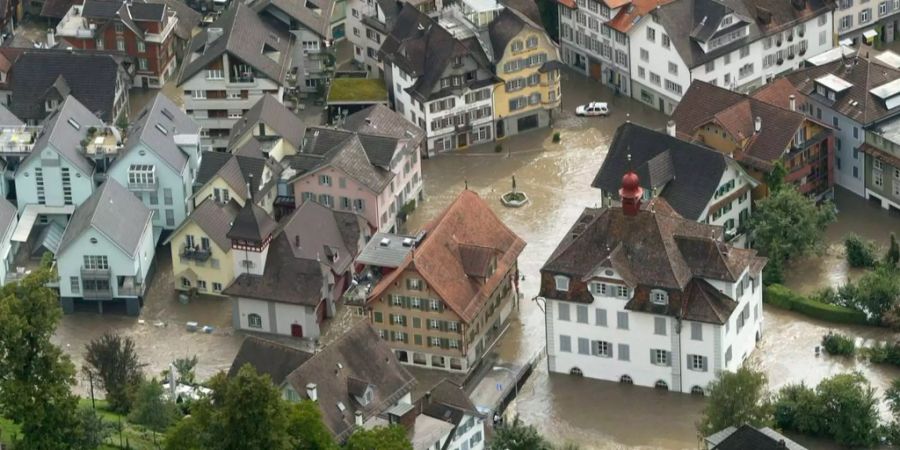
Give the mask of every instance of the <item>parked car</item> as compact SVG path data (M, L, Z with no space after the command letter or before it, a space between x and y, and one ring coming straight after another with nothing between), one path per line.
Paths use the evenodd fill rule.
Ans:
M592 102L587 104L576 107L576 116L605 116L609 114L608 104L604 102Z

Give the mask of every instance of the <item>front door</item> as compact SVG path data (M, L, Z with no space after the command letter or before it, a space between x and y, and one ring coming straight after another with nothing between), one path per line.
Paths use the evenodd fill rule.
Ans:
M457 147L459 148L463 148L467 146L468 145L467 138L467 133L461 133L457 135Z
M501 138L505 137L505 122L502 120L498 120L496 127L496 135L497 139L501 139Z
M142 87L145 89L149 88L149 82L148 77L143 77L142 80Z
M661 112L665 112L665 110L664 106L665 106L663 98L660 97L658 100L659 102L659 109Z
M295 337L299 337L301 338L303 337L302 326L296 323L291 325L291 336Z
M590 65L590 77L595 80L599 81L601 79L602 73L602 68L600 63L591 62Z

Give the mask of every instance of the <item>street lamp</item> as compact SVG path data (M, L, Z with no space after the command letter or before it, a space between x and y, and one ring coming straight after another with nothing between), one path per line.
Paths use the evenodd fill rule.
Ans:
M491 369L494 371L505 371L509 373L513 376L514 392L515 393L514 397L517 401L518 395L518 381L516 378L516 372L509 368L500 366L495 366Z

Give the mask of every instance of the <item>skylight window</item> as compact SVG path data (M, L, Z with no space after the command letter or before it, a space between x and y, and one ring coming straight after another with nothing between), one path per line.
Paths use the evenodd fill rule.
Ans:
M172 112L165 108L164 107L161 111L162 115L169 119L170 120L174 120L174 116L172 113Z
M81 125L73 118L69 118L67 121L69 125L71 125L74 129L79 130L80 130Z
M157 130L159 130L162 134L167 135L168 133L165 127L164 128L161 124L157 123L155 126Z

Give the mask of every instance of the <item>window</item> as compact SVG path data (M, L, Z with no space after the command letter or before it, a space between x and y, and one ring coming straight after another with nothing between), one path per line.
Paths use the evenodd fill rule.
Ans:
M670 366L669 357L669 352L665 350L657 349L650 349L651 359L651 364L662 366Z
M530 49L532 48L536 48L538 45L538 38L535 36L531 36L527 38L526 43L526 47Z
M852 15L848 15L841 18L839 22L839 30L845 30L851 28L853 25L853 17Z
M129 166L128 179L129 185L148 186L155 185L155 166L143 164L134 164Z
M595 351L595 356L610 358L612 358L613 354L612 348L612 343L604 341L595 341L594 349Z
M576 305L576 321L580 323L585 323L585 324L589 323L588 320L588 307L584 305Z
M651 303L658 305L668 305L668 294L666 291L658 290L651 290Z
M873 171L873 182L875 186L882 187L883 185L883 176L882 172L878 171Z
M679 95L681 95L683 91L682 90L682 86L667 79L666 81L665 79L665 88L670 91Z
M664 32L661 37L662 45L663 47L667 49L670 48L670 38Z
M118 51L125 51L125 42L123 37L117 37L116 42L116 46Z
M595 324L598 326L607 327L607 310L599 308L595 310Z
M331 208L334 206L334 197L330 195L326 194L320 194L319 197L319 203L323 205L324 206Z
M433 299L429 301L430 305L430 309L433 311L442 311L442 304L439 300Z
M638 74L639 78L646 78L646 73L644 67L638 67Z
M654 84L658 86L661 85L661 77L657 74L653 72L650 72L650 81Z
M513 52L519 52L523 50L524 48L523 42L520 40L514 40L511 47Z
M663 336L667 335L666 326L667 328L667 322L666 318L662 317L654 317L654 334Z
M878 9L879 13L879 16L882 16L886 14L887 10L887 2L883 1L879 3Z
M83 255L84 268L90 270L108 270L109 268L107 255Z
M79 277L75 276L71 276L73 277L70 277L70 286L71 292L75 294L80 293L80 282Z
M677 75L678 73L678 65L672 62L668 62L668 69L669 73L673 75Z
M618 344L618 359L621 361L630 361L630 348L628 344Z
M262 327L262 323L261 316L258 314L253 313L248 315L248 325L250 328L254 328L261 329Z
M569 278L565 276L558 275L554 277L556 290L564 292L568 291L569 285Z
M147 59L145 58L137 58L138 64L138 69L144 71L150 70L149 69L149 63Z
M146 51L146 46L144 42L145 41L139 40L137 42L137 51L140 53L145 53Z
M619 311L617 314L617 329L628 330L629 328L629 318L627 312Z
M559 320L564 321L570 321L570 308L569 310L570 305L568 303L560 302L558 305L558 312Z
M708 73L712 72L715 68L715 61L713 60L705 64L705 72Z
M862 24L867 23L871 18L871 8L866 8L859 13L859 23Z
M707 358L704 356L696 355L692 355L688 354L688 369L696 371L707 371Z
M562 352L566 352L571 353L572 349L571 348L571 337L563 335L560 335L560 351ZM434 339L440 339L438 338L431 338Z
M215 282L212 283L214 293L215 292L221 292L223 287L221 283Z
M691 340L703 341L702 327L702 323L691 322Z
M104 42L102 38L97 38L95 41L95 46L97 50L103 50L105 47Z
M742 46L739 52L739 57L742 58L749 56L750 50L749 46L744 46L743 48Z
M652 42L655 42L655 36L656 32L654 28L648 27L647 30L647 39Z
M331 186L332 184L332 178L328 175L320 175L319 178L319 184L322 185L327 186Z
M640 51L640 57L642 61L649 61L649 52L645 49L641 48Z
M590 341L586 338L578 338L578 352L579 354L588 355L590 354Z

